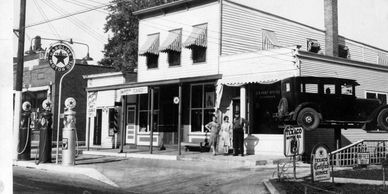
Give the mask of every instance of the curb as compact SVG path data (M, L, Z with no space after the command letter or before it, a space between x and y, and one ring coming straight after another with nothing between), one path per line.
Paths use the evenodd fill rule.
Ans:
M272 194L276 194L285 193L283 192L279 192L272 184L268 179L267 181L265 181L263 182L268 191Z
M53 164L41 164L37 165L33 162L23 161L14 161L13 164L15 166L30 168L32 168L42 170L53 171L62 173L66 173L81 174L97 180L115 187L119 187L118 185L102 174L97 170L93 168L89 168L70 166L65 166Z
M178 160L178 157L174 155L169 155L151 154L147 154L129 153L116 153L108 152L90 151L83 151L82 154L88 155L92 155L111 156L115 157L134 158L151 159L170 160Z

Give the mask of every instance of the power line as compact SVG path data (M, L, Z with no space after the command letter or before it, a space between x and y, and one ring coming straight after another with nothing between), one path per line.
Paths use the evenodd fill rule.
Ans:
M36 1L37 0L33 0L34 3L36 7L40 13L44 20L45 21L49 20L48 19L47 15L46 15L42 9L38 4ZM56 35L58 39L61 39L60 35L57 32L51 23L47 23L51 31Z
M102 6L97 6L92 8L80 11L71 13L67 15L62 16L55 18L45 21L40 22L33 24L31 24L24 27L27 28L43 24L54 21L70 17L81 14L92 11L108 6L110 4L107 4Z

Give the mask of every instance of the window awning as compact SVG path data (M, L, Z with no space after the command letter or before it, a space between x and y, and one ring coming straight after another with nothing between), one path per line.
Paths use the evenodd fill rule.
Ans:
M139 50L139 55L143 55L152 54L158 55L159 53L159 34L151 34L153 35L149 35L146 41L143 45Z
M245 84L254 83L267 84L271 84L286 78L296 76L296 73L294 69L289 69L291 70L286 70L274 72L268 72L258 73L239 75L223 76L222 79L218 80L218 84L222 84L222 85L239 87Z
M170 31L167 38L163 43L159 50L161 52L165 52L172 51L181 52L181 36L182 32L179 28L179 30Z
M207 24L202 25L196 26L195 27L194 25L193 30L187 39L184 43L184 47L189 48L193 46L196 46L207 47Z
M280 43L279 43L277 38L275 32L266 30L263 30L263 39L264 41L262 42L268 42L275 46L280 46Z

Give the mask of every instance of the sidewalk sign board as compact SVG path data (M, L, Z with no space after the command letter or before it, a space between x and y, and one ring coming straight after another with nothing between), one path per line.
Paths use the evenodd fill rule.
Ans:
M298 155L302 155L304 152L304 131L302 127L298 126L291 126L287 125L284 129L284 155L287 157L293 157L293 167L294 177L296 180L296 156Z
M330 171L330 158L329 151L326 145L321 144L317 144L313 149L313 151L311 155L311 168L312 174L311 172L312 177L312 181L328 180L330 177L331 172Z

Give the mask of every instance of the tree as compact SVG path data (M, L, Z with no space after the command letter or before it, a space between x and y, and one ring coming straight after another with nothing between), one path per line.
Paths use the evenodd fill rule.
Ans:
M104 58L98 63L102 65L114 67L117 70L124 72L132 72L137 66L138 38L138 26L139 22L137 17L132 14L135 11L146 8L155 6L173 1L174 0L112 0L109 5L108 9L110 13L106 18L106 23L104 27L105 32L109 31L113 33L113 37L109 38L107 44L105 44L103 54L104 52Z

